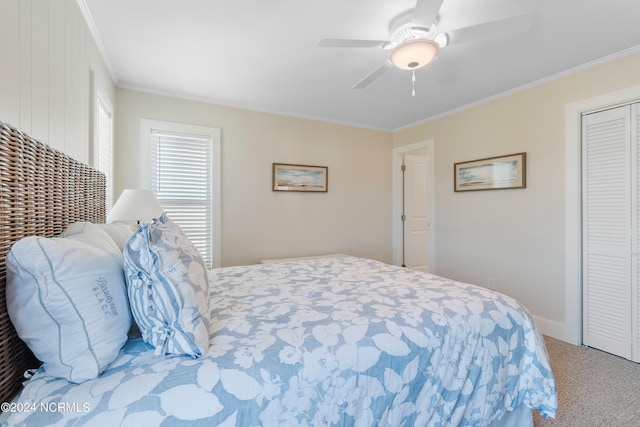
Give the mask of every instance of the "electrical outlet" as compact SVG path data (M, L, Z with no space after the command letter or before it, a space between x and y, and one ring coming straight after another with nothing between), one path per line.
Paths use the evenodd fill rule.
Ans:
M494 290L496 289L496 285L495 280L493 277L488 277L487 284L488 282L488 288L492 290Z

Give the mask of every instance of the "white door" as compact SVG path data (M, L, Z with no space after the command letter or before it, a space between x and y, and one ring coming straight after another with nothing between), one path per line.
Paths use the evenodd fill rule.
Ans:
M634 159L635 148L631 143L630 108L625 106L583 116L583 283L583 343L632 360L632 331L633 287L637 286L637 282L633 276L632 243L635 203L637 189L633 182L635 171Z
M428 188L429 182L428 157L420 155L404 154L404 161L405 168L404 175L404 213L405 217L404 236L405 263L406 267L425 272L429 272L429 255L428 251L429 245L429 205Z

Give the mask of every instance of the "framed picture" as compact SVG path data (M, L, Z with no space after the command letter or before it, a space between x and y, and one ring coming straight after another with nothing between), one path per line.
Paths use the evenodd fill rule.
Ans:
M273 191L287 191L310 192L328 192L328 167L320 166L299 165L289 164L273 163L273 176L272 187Z
M526 154L525 152L508 155L456 163L454 165L454 191L459 192L464 191L526 188Z

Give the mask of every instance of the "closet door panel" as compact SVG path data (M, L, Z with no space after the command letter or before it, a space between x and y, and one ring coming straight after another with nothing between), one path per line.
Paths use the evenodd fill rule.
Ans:
M631 121L631 137L632 157L634 161L632 164L632 181L631 196L633 209L631 214L634 220L632 224L632 275L631 300L633 301L632 310L632 335L633 339L632 348L632 360L636 362L640 362L640 242L640 146L640 103L630 105Z
M630 115L628 106L583 116L583 309L584 313L583 340L585 344L630 359L632 355L632 295L631 236L632 210L630 173L631 169Z

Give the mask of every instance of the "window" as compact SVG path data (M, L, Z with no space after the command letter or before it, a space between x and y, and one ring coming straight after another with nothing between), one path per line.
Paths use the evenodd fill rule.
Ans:
M179 225L200 252L208 268L220 267L220 129L165 122L142 120L143 143L148 144L149 171L148 180L149 186L170 218Z
M108 211L111 207L113 202L113 173L112 164L113 142L112 131L113 127L111 107L105 102L101 96L96 96L96 103L95 131L94 148L94 167L104 173L106 177L106 207Z

